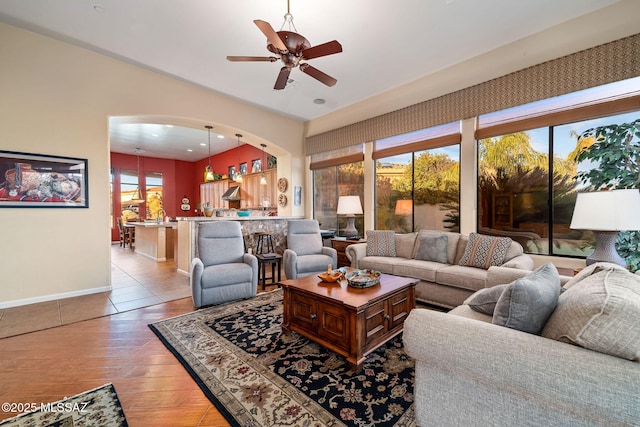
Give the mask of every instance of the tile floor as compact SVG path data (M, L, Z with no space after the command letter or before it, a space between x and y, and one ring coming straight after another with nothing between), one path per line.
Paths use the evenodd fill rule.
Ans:
M8 337L76 322L144 307L188 297L191 295L188 277L177 273L173 259L166 262L156 262L136 253L129 248L123 249L117 244L111 246L112 266L112 291L57 300L0 310L0 338Z

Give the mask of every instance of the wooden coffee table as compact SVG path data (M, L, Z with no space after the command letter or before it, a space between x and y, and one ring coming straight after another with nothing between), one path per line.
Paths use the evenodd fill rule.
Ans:
M352 370L356 371L360 369L368 354L395 336L402 332L404 320L415 306L415 291L416 279L407 278L383 274L379 284L369 288L362 289L350 287L345 280L337 283L323 282L315 275L280 282L284 291L282 332L294 331L341 355L345 356Z

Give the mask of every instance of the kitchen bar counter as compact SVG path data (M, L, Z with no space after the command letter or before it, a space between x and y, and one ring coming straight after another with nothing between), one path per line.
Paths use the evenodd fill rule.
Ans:
M178 226L178 222L128 222L126 226L135 225L135 251L143 255L156 261L165 261L174 257L174 240Z
M191 262L193 258L197 257L197 243L198 224L202 222L213 221L241 221L242 232L248 235L248 246L254 248L253 234L257 232L268 232L272 233L276 253L281 254L286 247L286 239L288 224L289 220L301 219L304 217L280 216L250 216L246 217L230 216L223 217L178 217L178 238L176 262L178 271L183 274L189 275Z

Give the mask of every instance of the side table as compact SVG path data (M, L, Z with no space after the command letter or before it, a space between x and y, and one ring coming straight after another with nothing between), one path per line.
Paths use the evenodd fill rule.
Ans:
M337 250L337 267L350 266L351 264L349 260L346 255L346 247L352 244L359 243L363 243L367 241L363 239L342 239L332 238L331 241L331 247Z
M262 286L262 290L265 290L266 284L266 265L269 264L271 265L271 284L278 284L281 280L281 264L282 256L274 253L268 254L257 254L255 255L258 260L258 281ZM277 283L275 279L276 275L275 270L277 269Z

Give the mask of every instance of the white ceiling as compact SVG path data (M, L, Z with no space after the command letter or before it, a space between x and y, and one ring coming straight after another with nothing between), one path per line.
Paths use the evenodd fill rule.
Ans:
M614 3L619 0L371 0L289 0L297 31L308 39L312 46L337 39L343 47L342 53L309 60L310 64L337 79L336 86L328 87L295 68L289 77L294 80L283 90L277 92L273 87L282 64L265 62L228 62L226 55L272 56L266 49L266 38L253 23L256 18L269 22L276 31L280 30L287 7L286 0L179 0L1 0L0 5L0 20L152 69L305 121L312 120L362 101L504 45ZM112 122L111 151L131 153L132 139L144 149L153 145L144 155L193 161L207 156L206 131L182 126L151 126L141 118L130 118ZM234 130L214 129L226 137L218 140L212 133L212 153L222 152L237 145ZM325 99L325 104L314 103L314 99Z

